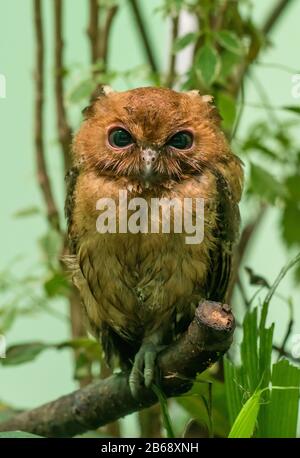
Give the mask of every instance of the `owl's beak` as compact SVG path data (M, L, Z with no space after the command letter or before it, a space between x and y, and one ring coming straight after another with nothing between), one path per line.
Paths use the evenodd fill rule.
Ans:
M158 155L157 151L150 148L146 148L141 150L141 157L143 164L143 168L145 176L146 176L150 175L152 171Z

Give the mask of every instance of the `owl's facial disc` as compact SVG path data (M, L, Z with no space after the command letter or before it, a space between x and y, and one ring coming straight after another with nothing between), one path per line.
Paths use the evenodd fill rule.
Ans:
M152 175L154 166L157 159L158 153L158 151L150 148L145 148L141 149L141 156L143 167L143 174L145 178L150 177L148 176Z

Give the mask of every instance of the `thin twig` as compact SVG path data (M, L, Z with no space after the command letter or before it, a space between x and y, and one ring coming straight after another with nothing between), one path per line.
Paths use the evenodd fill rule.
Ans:
M286 9L288 7L292 4L293 0L279 0L275 6L271 11L267 17L261 29L263 34L266 36L270 34L278 23ZM233 86L231 91L234 96L236 96L240 90L241 84L249 70L250 64L252 64L252 61L246 60L241 65L238 72Z
M35 146L36 154L37 174L38 182L42 192L47 210L47 217L50 224L55 230L60 230L59 215L52 191L45 158L45 150L43 137L44 125L44 116L43 112L44 104L44 36L42 18L42 13L41 0L33 0L34 14L34 20L36 44L36 59L35 82L36 99L35 104Z
M170 54L169 69L167 75L166 86L172 88L173 85L176 78L176 58L177 56L173 49L174 48L174 44L178 36L179 16L177 15L172 18L171 43L170 48Z
M266 211L268 207L266 203L262 202L255 218L249 223L245 227L242 232L235 256L234 255L233 271L227 295L227 300L230 304L235 284L237 280L238 276L239 269L244 258L245 254L252 239L257 230L261 223L265 215Z
M94 65L96 63L98 56L98 36L99 32L98 28L99 26L99 4L98 0L89 0L89 25L87 30L87 34L89 38L90 42L91 61Z
M277 351L278 352L280 357L284 356L285 357L289 359L290 361L296 363L298 366L299 362L299 358L295 358L292 354L284 349L282 349L282 346L280 346L273 344L272 346L273 350Z
M101 33L98 37L98 54L99 58L103 63L104 71L106 71L109 52L110 34L113 21L118 10L118 5L114 5L108 9L106 19Z
M249 308L250 302L248 298L243 284L239 275L236 282L243 300L244 304L247 310Z
M138 28L140 32L146 56L148 60L150 67L153 72L154 73L158 73L158 68L150 42L144 21L137 0L128 0L129 4L131 5L134 17Z
M252 81L255 88L260 99L263 103L263 105L267 107L272 105L271 101L266 91L258 78L257 79L252 71L250 78ZM275 113L275 110L271 109L272 110L266 109L266 115L273 125L277 125L280 128L281 124Z
M297 69L277 62L273 63L274 62L266 62L256 61L254 64L254 65L261 66L272 69L277 69L281 70L290 74L295 74L300 73L300 68L298 67Z
M264 34L269 34L274 28L278 22L278 20L282 15L288 6L289 8L293 1L294 0L279 0L273 9L269 14L262 28L263 35Z
M278 352L278 358L286 353L286 348L285 348L289 338L292 332L294 324L294 321L292 317L289 321L286 332L281 345L280 346L277 350Z
M102 64L101 71L106 71L109 53L110 35L113 22L114 19L118 10L118 5L114 5L108 8L106 18L103 27L100 26L99 15L100 8L99 1L95 0L89 0L89 24L87 29L87 33L89 38L90 43L91 61L94 66L98 61ZM97 74L100 70L94 69L94 75L98 75Z
M241 122L241 121L245 106L245 97L244 84L244 80L241 81L240 94L240 104L239 108L235 121L232 131L230 141L232 142L235 137Z
M228 9L228 2L227 0L223 0L225 1L220 5L220 9L218 10L214 19L214 23L213 26L214 31L218 31L222 29L223 24L226 12Z
M250 223L246 225L242 232L238 247L238 264L240 265L243 259L247 249L250 241L255 233L263 218L266 212L267 208L267 204L263 202L262 204L261 202L260 208L256 216Z
M57 126L59 141L62 149L64 161L64 169L66 174L70 167L70 149L72 138L72 131L67 120L67 115L64 100L63 77L64 79L63 51L64 45L62 35L62 23L63 19L62 0L54 0L54 12L55 34L55 93L57 117Z

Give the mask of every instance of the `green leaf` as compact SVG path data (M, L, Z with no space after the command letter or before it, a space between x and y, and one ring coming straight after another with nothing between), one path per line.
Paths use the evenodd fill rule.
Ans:
M242 55L246 52L240 38L233 32L228 30L224 30L216 33L216 38L219 44L226 49L231 52L238 55Z
M36 215L41 213L40 209L37 207L33 206L31 207L30 207L19 210L13 214L13 217L18 218L28 217Z
M264 328L261 320L260 327L259 352L259 376L261 381L260 384L261 388L265 388L269 385L271 377L271 365L272 349L274 326L274 322L270 328ZM263 393L261 398L262 404L259 413L258 418L258 422L257 437L264 437L265 431L266 426L269 420L268 419L266 410L269 402L269 391L267 388Z
M228 437L231 438L250 438L253 436L257 418L259 412L260 406L260 398L263 391L262 389L255 391L253 395L248 399L242 408L235 421L232 427Z
M157 397L159 401L162 413L163 420L164 426L167 432L167 437L170 438L175 438L175 436L172 425L171 419L169 413L167 399L164 394L161 390L157 385L153 384L152 388Z
M90 362L85 353L83 352L82 352L77 355L75 362L74 372L73 376L75 380L79 380L86 379L91 377L91 369Z
M7 349L6 354L6 358L3 358L1 361L3 365L17 365L29 362L33 360L43 351L48 349L53 346L39 342L35 342L33 343L29 343L11 346Z
M300 115L300 107L298 106L283 106L282 109L283 109L290 112Z
M258 340L257 319L257 307L254 310L247 313L243 323L243 340L241 346L241 357L244 371L246 375L247 387L249 392L253 393L258 385L259 381L258 362L258 353L257 344Z
M68 348L78 351L80 355L82 355L84 359L81 360L82 365L95 361L101 362L102 358L101 348L98 341L87 338L79 338L72 340L66 341L59 343L51 343L33 342L9 346L6 352L6 357L0 360L3 365L16 365L25 363L34 360L43 350L54 349L60 350Z
M297 175L293 175L286 178L285 183L288 193L290 199L293 200L298 203L300 202L300 176L298 173Z
M217 77L219 71L220 65L220 59L218 54L215 48L213 48L210 44L206 44L199 50L196 57L196 61L195 66L196 72L200 77L205 86L209 87L214 82Z
M297 434L297 425L299 402L299 389L291 389L294 387L300 387L300 369L290 364L288 360L283 359L273 365L272 374L272 387L269 399L269 403L266 406L266 411L267 417L265 422L264 435L261 437L276 438L295 438ZM279 389L279 387L283 387L286 389Z
M234 98L228 93L221 91L223 92L219 92L218 97L218 106L221 116L223 120L222 124L224 129L230 131L233 127L236 115L236 102Z
M283 430L287 437L294 437L295 431L295 423L298 413L299 388L300 384L300 369L291 366L291 378L289 378L289 362L285 363L280 366L274 365L271 372L272 341L273 341L274 324L266 328L267 315L270 302L281 281L290 269L300 263L300 253L283 267L269 289L263 302L259 325L257 323L257 308L247 313L243 325L243 340L241 346L241 366L235 366L225 359L224 364L226 391L230 421L236 416L229 437L252 437L254 433L258 437L277 437L268 435L274 421L274 425L281 424L275 428L282 428L281 419L289 416L291 411L291 422ZM274 390L295 390L296 396L294 392L295 399L289 404ZM237 411L242 399L243 391L249 393L250 397L237 416ZM269 414L274 397L280 411L276 414L276 405ZM283 404L287 404L287 411L283 412ZM276 401L277 397L282 400ZM270 383L272 387L270 392Z
M198 33L191 32L177 38L174 43L173 48L173 52L175 53L181 50L192 43L195 42L199 35Z
M10 431L6 432L0 432L0 437L1 439L10 438L42 438L44 437L40 436L25 432L21 431Z
M289 246L295 246L299 245L300 241L300 233L299 228L296 222L300 220L300 209L298 204L292 201L288 201L282 213L281 218L281 226L282 236L285 242Z
M281 183L268 171L257 164L251 163L250 178L250 183L249 192L250 192L268 201L273 204L278 197L284 197L285 193L284 189Z
M291 269L300 263L300 253L298 253L295 257L290 260L280 271L271 287L268 292L264 300L263 307L263 311L265 307L266 309L263 316L263 313L262 314L261 322L261 326L264 325L266 319L267 309L268 306L279 285L283 279L289 271Z
M227 405L229 415L230 425L232 426L236 418L242 407L242 399L243 395L240 384L241 376L241 369L233 364L227 357L224 357L224 365L225 385Z
M154 12L158 12L161 13L164 18L171 15L178 15L181 9L185 6L186 6L186 0L163 0L165 1L159 3L159 7L158 5L154 10Z
M224 51L221 55L221 64L220 75L219 77L222 81L224 85L226 85L226 81L229 76L232 75L236 67L240 62L240 57L237 55L233 53L228 51Z
M56 348L60 350L66 348L70 348L77 351L80 350L84 353L89 362L98 361L102 361L102 352L101 347L98 341L87 337L84 337L66 341L56 345Z
M259 327L260 329L260 334L261 336L265 328L268 311L270 302L278 287L280 283L289 271L291 269L295 266L300 262L300 253L299 253L286 264L280 271L275 280L269 289L269 290L263 302L263 304L261 314Z
M5 334L12 326L14 322L18 316L18 307L10 306L9 305L8 310L3 309L3 314L1 309L0 320L0 333Z
M262 276L258 274L251 268L247 266L245 266L245 270L247 273L249 277L249 283L250 285L261 286L265 286L263 287L269 288L269 284L267 280Z
M44 287L46 292L49 297L52 297L60 295L66 295L69 291L70 286L64 274L63 274L59 272L55 272L52 277L44 283Z
M259 349L259 380L261 380L261 387L263 388L268 385L269 379L270 381L271 365L272 348L274 328L274 323L268 328L260 328Z
M72 103L76 103L80 102L84 99L88 98L93 91L95 83L92 79L86 79L88 80L81 81L72 91L69 96L69 99Z
M229 425L225 392L225 384L210 376L211 374L202 373L199 379L193 385L192 389L187 393L176 398L176 402L188 412L190 417L197 421L200 426L213 424L212 435L219 437L227 437L230 425ZM208 383L211 387L212 391L212 404L211 419L207 407L208 402L203 401L208 397ZM240 405L237 412L240 410Z
M40 245L47 265L50 270L57 270L59 266L58 260L61 253L62 244L62 240L60 235L57 231L50 229L40 240Z

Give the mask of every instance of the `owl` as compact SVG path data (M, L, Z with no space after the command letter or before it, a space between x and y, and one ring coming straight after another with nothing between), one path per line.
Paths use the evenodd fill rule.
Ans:
M149 388L155 379L157 354L184 332L194 315L195 309L201 299L224 302L231 275L233 253L239 230L239 204L243 183L242 163L231 151L226 138L220 127L221 119L210 95L200 95L199 91L179 92L165 88L144 87L118 93L105 86L96 90L89 106L83 111L84 119L73 141L73 166L68 175L68 190L66 202L66 212L71 253L67 260L74 284L79 290L90 330L100 340L108 365L119 364L121 368L130 370L129 385L133 396L137 397L142 386ZM153 201L185 203L188 198L190 202L189 215L194 224L198 217L195 201L203 201L202 210L203 236L198 243L187 243L187 230L174 230L175 210L170 211L168 232L161 231L165 210L163 206L155 216L156 230L150 231L151 210ZM128 202L143 202L147 209L143 216L149 216L148 223L138 230L126 230L120 214L120 192L125 193ZM99 217L99 202L113 202L114 224L107 224L106 229L99 231L96 224ZM128 219L133 215L133 207L128 205Z

